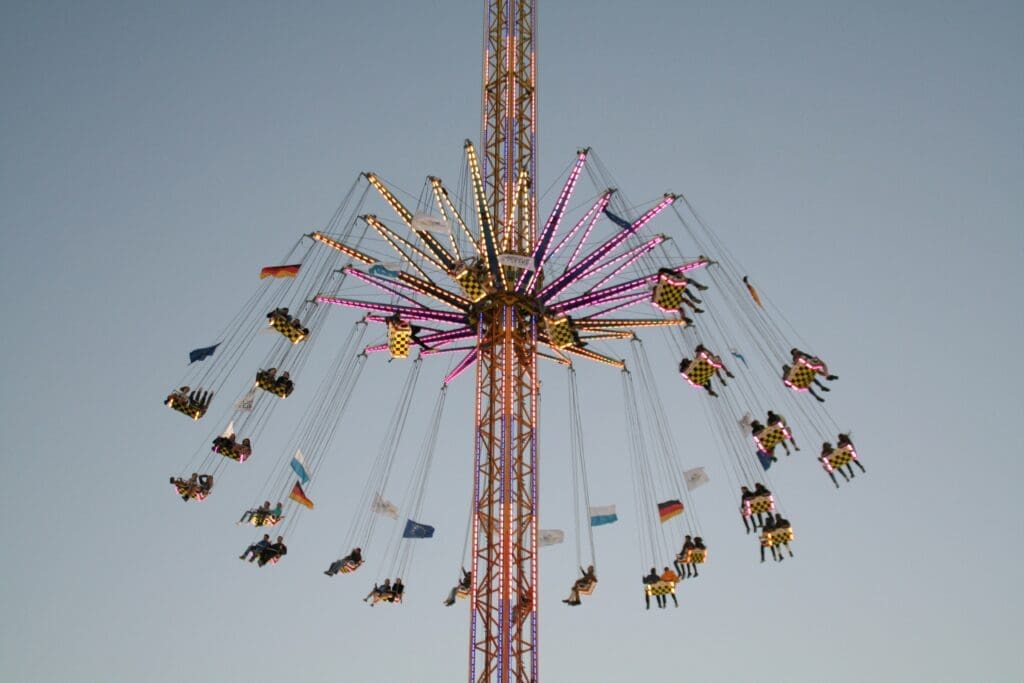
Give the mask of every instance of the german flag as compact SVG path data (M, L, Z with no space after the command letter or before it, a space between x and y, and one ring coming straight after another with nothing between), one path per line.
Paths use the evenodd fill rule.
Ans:
M290 277L295 278L302 264L293 264L291 265L269 266L261 269L260 274L260 279L264 279L268 277L281 278Z
M296 482L289 496L290 499L310 509L313 509L314 504L306 495L301 487L300 483Z
M673 499L658 504L660 520L663 523L680 514L684 511L684 506L679 500Z

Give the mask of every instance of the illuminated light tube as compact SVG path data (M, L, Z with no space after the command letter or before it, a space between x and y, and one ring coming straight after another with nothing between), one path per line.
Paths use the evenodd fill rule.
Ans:
M389 293L402 298L411 303L419 305L418 301L399 290L400 282L393 280L387 280L364 273L355 268L349 267L343 269L346 274Z
M397 254L426 279L429 279L425 271L403 251L402 246L412 251L441 271L445 271L446 267L432 256L424 252L410 242L406 240L386 226L374 215L367 215L360 217L382 237L387 241Z
M672 204L675 199L675 195L666 195L660 202L628 227L622 230L584 258L574 267L562 275L542 290L538 298L545 303L575 281L593 265L635 233L641 229L666 207Z
M477 359L478 351L474 348L443 380L444 385L450 384L453 380L463 373L467 369L473 365ZM477 523L475 520L474 525L475 527ZM474 519L477 517L474 513Z
M401 283L407 287L417 292L453 307L464 311L469 309L471 303L469 300L459 296L431 282L421 280L406 273L400 273L398 278Z
M373 172L365 172L364 175L367 179L389 204L399 215L406 224L411 224L412 215L406 208L390 191L379 179Z
M614 193L613 189L608 189L568 233L562 239L538 267L542 267L550 258L558 254L561 250L584 224L588 222L588 226L568 262L569 267L573 264L589 235Z
M475 149L471 142L467 139L465 147L470 172L475 205L477 210L478 223L484 243L488 266L494 281L502 283L502 288L506 284L503 271L497 260L497 254L491 216L488 208L478 161Z
M533 253L534 264L546 262L546 253L552 239L560 224L567 204L573 193L587 156L589 149L579 151L576 163L560 193L555 205L545 224ZM516 291L521 293L531 287L541 271L539 267L531 275L526 272L522 272L516 286ZM529 277L529 283L525 282Z
M324 303L360 309L366 311L374 311L399 314L405 320L426 320L464 324L466 323L466 316L458 313L421 308L416 308L404 306L397 306L383 303L362 301L323 295L317 295L314 300L318 303Z
M377 259L371 257L341 243L320 232L313 232L311 238L322 243L345 254L358 261L367 265L371 265L377 262Z
M467 327L454 330L437 333L420 337L420 342L426 345L432 345L443 344L470 338L476 336L476 331Z
M612 260L604 264L597 266L581 276L584 277L594 274L622 259L627 259L620 265L593 286L593 289L599 288L617 275L623 270L634 263L641 257L648 252L652 250L667 239L664 235L658 235L647 242Z
M628 327L648 327L671 326L683 326L687 323L681 320L670 320L660 319L656 320L638 319L626 319L592 320L584 319L575 321L576 328L579 330L593 330L610 329ZM714 367L721 367L719 364Z
M624 361L611 358L586 349L575 347L566 347L563 352L579 356L610 365L619 369L624 369L626 365Z

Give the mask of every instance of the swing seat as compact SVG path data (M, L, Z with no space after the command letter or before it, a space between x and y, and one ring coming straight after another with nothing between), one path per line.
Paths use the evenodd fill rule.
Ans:
M794 541L795 536L791 527L785 528L777 529L770 531L763 531L760 538L763 546L769 548Z
M655 583L645 584L645 594L650 597L653 596L675 594L675 582L662 581L660 580Z
M388 330L388 349L392 358L396 358L403 359L408 357L412 331L411 325L407 322L390 320L387 322Z
M803 391L809 388L817 374L826 374L824 365L819 359L811 359L800 357L789 369L783 379L785 385L797 391Z
M695 358L683 369L681 373L688 382L693 386L697 388L703 388L717 372L722 365L715 362L710 355L703 351Z
M547 333L550 340L551 346L557 349L563 349L579 344L579 339L578 334L573 327L571 319L568 315L556 318L545 318L545 324Z
M679 310L682 304L684 290L688 283L685 277L681 277L668 273L661 273L652 293L652 304L664 312L674 312Z
M239 442L220 436L214 439L212 450L223 456L241 463L251 456L251 447Z
M702 564L706 562L707 556L707 549L701 548L690 548L683 554L677 555L676 560L681 564Z
M382 602L384 603L401 604L402 599L402 595L397 595L390 591L374 592L372 599L371 604L375 605Z
M770 454L775 447L785 440L792 437L787 427L781 423L777 423L766 427L755 434L753 438L760 449Z
M308 338L308 330L295 323L293 318L279 309L276 309L267 315L270 326L287 338L294 344L304 341Z
M339 571L343 574L351 573L356 571L365 563L361 560L357 562L353 562L352 560L347 560L342 566Z
M488 276L485 267L481 264L477 263L469 266L465 266L460 270L455 273L454 278L459 284L467 298L474 303L478 302L486 296L488 291Z
M596 577L595 579L588 581L584 584L580 584L576 589L578 594L587 596L592 595L596 587L597 582Z
M256 512L249 520L251 525L258 527L272 527L278 525L283 518L283 515L278 515L262 512Z
M823 465L826 465L826 470L830 472L835 469L840 468L850 463L851 460L857 460L857 455L851 444L842 447L833 449L829 455L824 458Z
M461 588L461 587L456 590L456 597L459 599L467 599L470 594L470 588Z
M165 402L167 406L175 410L196 420L200 419L206 413L208 406L192 400L189 396L175 392L168 396Z
M187 496L189 500L193 500L200 502L204 500L209 495L210 491L206 489L191 486L187 480L177 479L171 482L174 489L179 496Z
M772 494L767 494L749 498L743 502L743 515L748 518L756 514L762 514L775 511L774 499Z
M293 382L287 378L276 378L264 369L257 372L256 383L258 387L283 399L290 395L294 388Z

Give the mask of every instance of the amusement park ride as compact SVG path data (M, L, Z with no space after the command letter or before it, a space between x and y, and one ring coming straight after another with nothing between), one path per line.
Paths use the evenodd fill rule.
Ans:
M479 147L465 141L466 172L459 188L430 175L413 210L377 174L364 172L326 229L304 236L280 265L262 269L260 286L215 345L192 351L190 373L165 403L194 420L202 418L263 325L277 334L273 348L231 409L227 428L199 450L196 476L171 478L175 491L187 501L207 498L229 459L241 464L252 457L275 404L290 396L328 310L335 305L364 311L319 388L276 478L265 487L266 503L244 514L240 522L286 535L304 507L311 509L310 488L369 354L386 353L398 360L419 349L392 420L403 425L422 359L455 353L444 387L471 368L475 373L473 484L469 560L459 595L467 597L470 611L470 681L538 682L538 441L539 358L573 369L576 360L596 361L622 370L629 431L652 419L648 440L633 439L637 474L648 481L651 497L664 490L669 501L647 500L656 527L693 506L686 493L691 483L676 466L660 400L651 398L650 368L636 331L657 326L670 333L683 381L708 393L715 428L734 460L725 468L744 491L739 510L748 529L760 529L759 543L780 560L795 536L765 482L777 446L795 446L794 436L818 434L827 442L839 429L810 394L835 378L820 359L791 348L759 295L683 197L669 194L644 209L635 209L607 185L598 189L579 218L571 221L573 194L584 178L591 149L579 150L549 213L539 223L536 192L535 2L488 0L486 11L482 139ZM350 537L352 552L325 573L351 573L359 569L377 517L398 512L380 495L390 473L397 437L387 437ZM659 217L676 215L704 257L667 253L668 236L642 236ZM825 442L819 461L833 481L859 460L847 435L841 435L836 448ZM693 521L677 566L688 573L708 557ZM287 548L266 538L251 547L261 564L277 562ZM770 410L765 426L745 414L788 402L797 418L792 424ZM776 404L760 399L766 384L755 375L759 364L775 375ZM635 366L602 350L617 339L633 347ZM361 210L374 193L395 216L388 220ZM644 586L648 596L674 592L674 581L659 577ZM409 509L406 538L433 532L414 520L419 503ZM371 324L386 332L386 342L363 347L362 338ZM436 441L436 426L425 442L422 480ZM573 588L587 596L597 582L592 571ZM736 330L751 330L746 353L737 350ZM710 288L691 279L694 272L706 273ZM653 556L659 544L652 531L646 541ZM402 590L389 588L389 602L400 602ZM434 419L439 421L444 399L443 387ZM396 568L408 565L408 553L396 560ZM655 451L668 460L652 466ZM289 502L271 509L274 496Z

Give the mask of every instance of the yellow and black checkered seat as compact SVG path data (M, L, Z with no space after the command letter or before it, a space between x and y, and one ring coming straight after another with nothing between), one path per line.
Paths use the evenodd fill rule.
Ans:
M678 310L682 303L684 290L688 280L666 273L661 273L652 293L652 303L662 311L670 312Z
M287 398L295 387L290 379L282 377L275 378L273 374L266 370L261 370L257 372L256 383L258 387L281 398Z
M409 354L410 343L412 335L412 329L409 323L402 321L389 320L387 324L388 326L388 349L392 358L407 358Z
M564 349L578 343L578 336L572 324L570 316L563 316L555 318L549 317L545 319L546 330L552 347L559 349Z
M168 397L165 403L171 408L196 420L204 416L209 406L193 400L188 396L175 392Z
M834 469L842 467L846 465L852 460L857 457L851 445L847 445L842 447L833 449L826 459L830 467Z
M658 582L645 584L645 593L649 596L654 596L674 594L676 585L674 582L663 581L659 580Z
M488 274L485 266L481 263L476 264L464 267L454 275L455 280L459 283L466 297L475 303L481 300L487 295L488 289Z
M780 423L765 427L754 435L754 439L762 450L770 453L774 448L788 437L785 427Z
M764 494L759 496L748 498L744 503L744 514L747 518L753 515L767 513L775 510L774 499L771 494Z
M279 310L275 310L268 314L269 324L276 330L291 341L294 344L304 341L308 336L305 330L299 325L289 316Z
M687 365L683 372L688 381L695 386L703 386L708 383L717 371L717 369L712 363L707 355L701 353Z
M706 562L707 556L707 548L689 548L685 553L677 555L676 560L681 564L702 564Z

